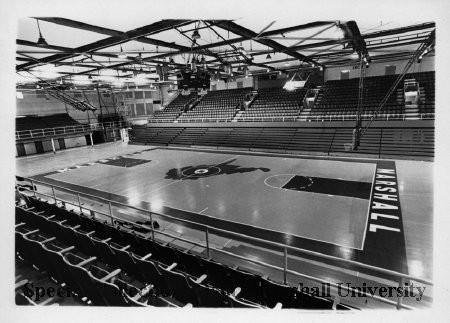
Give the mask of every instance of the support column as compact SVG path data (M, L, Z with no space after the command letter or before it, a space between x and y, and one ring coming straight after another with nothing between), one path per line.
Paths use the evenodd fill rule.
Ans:
M93 140L92 133L89 133L90 138L91 146L93 146Z
M55 146L54 141L54 140L55 139L51 138L52 149L54 154L56 154Z

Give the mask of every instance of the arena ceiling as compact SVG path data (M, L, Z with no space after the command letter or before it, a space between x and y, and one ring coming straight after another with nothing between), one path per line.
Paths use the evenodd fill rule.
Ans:
M408 25L391 22L374 25L345 21L313 21L294 24L290 21L253 20L241 18L234 20L203 20L169 19L146 23L138 19L82 21L56 17L30 17L19 20L17 41L16 70L19 84L34 83L42 79L53 82L77 82L88 84L96 80L110 83L128 81L155 82L159 80L157 70L163 66L170 82L176 80L176 72L191 67L194 60L196 66L216 75L231 76L291 71L300 68L320 68L357 63L361 44L371 62L410 58L421 44L435 32L435 22L415 22Z

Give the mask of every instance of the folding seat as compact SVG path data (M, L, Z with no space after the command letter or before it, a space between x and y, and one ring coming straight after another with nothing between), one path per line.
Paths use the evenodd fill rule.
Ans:
M91 220L94 228L92 230L96 232L92 235L102 240L109 238L110 238L108 229L106 228L105 223L98 220L92 218Z
M264 303L267 307L271 308L276 307L277 303L281 303L283 308L296 308L297 302L297 296L296 289L288 285L280 284L264 278L262 278L261 281L264 298Z
M126 235L130 238L133 237L134 241L133 239L130 244L129 238L125 240L131 245L131 251L135 254L142 256L148 255L150 253L154 256L152 256L154 259L157 252L154 242L140 235L133 232L134 233L129 233Z
M122 293L118 286L112 282L119 274L121 270L117 269L103 277L99 278L94 275L90 270L88 274L93 283L96 287L103 300L104 305L109 306L128 306L129 304L126 298Z
M74 249L76 247L72 246L62 249L53 244L49 243L42 246L43 250L43 254L47 265L47 271L59 284L66 283L66 273L64 269L63 262L62 258L64 254Z
M116 257L120 268L122 268L124 272L130 276L134 277L139 280L145 280L145 278L139 269L138 266L134 260L130 251L127 250L130 246L122 247L117 246L113 243L111 243L110 246Z
M120 266L120 264L116 256L109 246L109 242L111 241L111 237L103 240L98 238L94 236L90 236L92 242L95 248L94 248L93 252L95 252L95 255L105 263L110 266L115 267L115 268Z
M16 224L23 222L24 223L32 224L30 221L30 216L32 216L25 208L18 206L16 206L15 209Z
M78 283L81 291L81 295L88 298L94 306L95 305L105 306L106 304L103 297L91 278L92 274L96 277L100 276L105 277L109 273L91 264L92 262L91 258L87 260L76 265L67 262L70 269L70 272L74 278ZM82 267L87 266L88 268Z
M81 227L80 229L86 232L88 232L95 231L95 227L93 222L92 222L91 218L88 217L83 215L79 215L79 218Z
M49 267L45 260L45 256L43 250L43 244L51 241L55 239L53 238L47 239L43 237L36 234L38 230L36 231L32 231L25 234L21 234L23 238L20 240L20 244L22 244L22 248L25 260L27 260L30 262L40 270L45 270Z
M79 266L81 267L91 263L95 262L96 257L91 257L86 259L74 254L70 252L67 252L62 255L61 260L62 260L60 264L62 269L60 269L64 271L64 278L68 287L70 288L70 290L80 297L87 296L83 292L81 283L82 283L79 279L79 275L74 273L73 266Z
M203 262L201 258L192 254L180 250L174 249L176 253L178 260L177 264L180 269L189 275L198 278L205 274L206 274L206 269Z
M107 236L111 237L114 242L120 245L127 245L127 244L124 240L124 238L122 232L118 227L110 225L111 224L104 224L104 226L107 232Z
M236 296L238 296L240 292L240 288L236 288L236 289L232 294L228 294L227 296L230 303L231 307L236 308L264 308L262 305L254 303L250 301L241 299Z
M161 263L165 264L166 265L170 265L176 262L179 262L177 255L174 249L174 248L171 247L167 245L163 245L155 242L154 244L154 248L152 252L152 259L154 259Z
M74 231L78 241L77 246L78 247L79 247L81 251L89 255L91 255L95 254L95 247L92 241L90 236L94 233L94 231L88 232L83 232L82 230L78 229Z
M150 258L151 254L146 255L148 256L141 257L133 253L132 254L133 260L134 260L140 272L144 279L144 282L154 285L157 292L167 296L169 292L165 279L157 267L156 263Z
M226 293L218 289L204 285L196 280L189 278L189 282L192 287L193 288L198 300L198 307L211 307L215 308L226 307L231 307L229 299L226 294Z
M74 227L66 225L66 222L62 222L64 223L59 223L60 228L59 229L61 232L61 236L64 238L60 239L69 245L74 245L78 247L79 242L75 232L80 226L74 226Z
M208 284L220 289L226 291L230 293L234 291L234 284L231 275L226 266L223 265L212 260L204 260L206 267L208 280Z
M259 303L263 302L261 283L261 277L257 275L237 269L230 268L229 270L231 274L234 283L234 287L240 287L241 291L239 297Z
M157 263L157 267L163 276L167 284L169 294L179 301L185 304L190 303L195 306L199 304L195 294L193 288L189 284L187 277L183 274L179 272L172 270L176 267L176 263L166 268L158 264Z

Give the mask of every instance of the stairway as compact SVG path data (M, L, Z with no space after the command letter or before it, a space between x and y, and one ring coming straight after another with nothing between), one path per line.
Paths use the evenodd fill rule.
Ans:
M424 98L424 94L423 91L424 91L423 87L420 86L419 98L418 102L419 104L406 104L405 102L405 120L418 120L420 119L419 112L419 106L420 102L423 102Z
M308 107L309 108L303 108L300 112L298 119L300 121L307 121L307 119L310 114L312 109Z
M232 120L230 121L233 122L238 122L238 119L243 115L245 111L239 110L238 109Z

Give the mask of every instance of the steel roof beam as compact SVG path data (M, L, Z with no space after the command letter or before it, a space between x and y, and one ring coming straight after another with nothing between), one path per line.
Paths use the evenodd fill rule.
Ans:
M73 20L63 18L51 17L39 17L35 19L37 19L48 22L64 26L97 33L117 37L122 37L126 38L127 36L125 32L115 30L97 26L88 24ZM170 43L156 39L148 38L150 37L139 37L133 40L148 44L164 47L180 50L185 50L188 48L185 46L179 45L174 42Z
M289 48L274 41L269 39L262 39L256 38L254 41L272 48L273 51L285 53L289 55L302 61L308 62L312 63L316 65L322 65L297 52L291 48ZM246 37L252 39L259 35L255 33L255 32L239 25L231 21L220 21L218 22L213 20L212 23L221 28L229 31L235 34Z
M73 49L77 52L89 52L98 50L121 44L128 41L144 36L164 31L177 26L183 26L192 22L189 20L161 20L161 21L126 32L124 36L112 36L89 44ZM56 54L40 59L44 63L53 63L79 55L69 54ZM16 67L17 70L21 70L38 65L35 63L26 63Z

